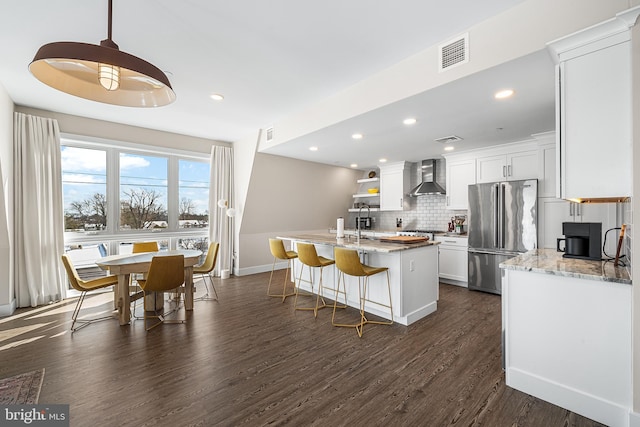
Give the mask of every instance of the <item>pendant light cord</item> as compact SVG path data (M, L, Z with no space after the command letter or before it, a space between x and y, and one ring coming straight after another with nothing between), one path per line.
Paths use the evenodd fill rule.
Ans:
M112 40L112 0L108 0L108 40Z

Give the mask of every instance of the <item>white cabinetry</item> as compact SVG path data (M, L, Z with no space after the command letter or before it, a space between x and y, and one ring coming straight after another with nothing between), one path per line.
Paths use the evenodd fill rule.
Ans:
M404 210L409 204L407 195L410 189L410 174L411 170L409 162L398 162L396 163L380 166L380 211L391 211Z
M632 364L633 351L632 330L635 326L632 313L632 286L628 284L594 280L543 273L506 269L503 274L502 312L506 385L550 402L609 426L630 426L629 419L632 403Z
M476 163L475 159L468 159L458 160L452 157L446 157L446 209L457 209L464 210L468 209L468 186L476 183Z
M539 165L540 169L538 181L538 197L556 197L556 144L554 142L541 145L539 153Z
M468 247L468 239L465 237L443 235L436 235L433 239L437 242L442 242L438 245L439 251L439 277L442 282L466 287L468 279L468 257L467 253Z
M632 12L624 12L613 19L550 43L549 47L557 63L556 72L556 99L557 121L559 125L558 140L559 177L558 196L565 199L618 199L631 196L632 172L631 156L632 152L631 128L632 116L632 71L630 29L640 12L632 8Z
M538 178L538 150L535 149L526 151L510 153L503 155L496 155L477 158L477 175L476 179L477 183L483 183L510 180L516 180Z

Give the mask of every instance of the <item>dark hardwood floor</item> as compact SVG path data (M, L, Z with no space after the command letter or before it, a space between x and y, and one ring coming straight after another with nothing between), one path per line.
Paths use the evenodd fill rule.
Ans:
M265 296L269 273L215 281L221 301L197 301L193 312L179 314L188 318L188 324L165 324L146 333L141 319L121 328L115 319L94 323L72 334L69 329L74 300L42 308L18 311L13 317L0 320L0 378L42 368L46 370L39 403L69 403L72 426L257 426L261 425L324 426L354 425L379 426L596 426L600 424L505 386L500 347L501 319L500 297L442 284L437 312L408 327L367 325L361 339L353 329L331 327L331 309L321 310L315 320L311 312L292 311L293 298L285 302ZM111 310L112 304L110 293L87 298L83 315Z

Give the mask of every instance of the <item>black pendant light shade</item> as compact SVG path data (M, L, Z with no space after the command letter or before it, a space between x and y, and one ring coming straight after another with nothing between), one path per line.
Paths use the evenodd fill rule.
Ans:
M137 57L121 51L111 38L111 17L112 13L111 0L109 0L109 13L108 38L98 45L74 42L56 42L43 45L37 52L29 67L32 74L39 80L49 86L69 94L87 99L110 104L135 107L155 107L170 104L175 100L176 96L166 75L157 67Z

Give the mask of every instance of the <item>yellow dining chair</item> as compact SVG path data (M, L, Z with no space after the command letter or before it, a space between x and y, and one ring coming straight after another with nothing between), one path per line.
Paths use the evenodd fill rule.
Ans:
M156 293L169 291L180 287L184 282L184 255L172 255L168 256L153 256L149 270L145 279L140 279L138 282L144 293L145 297L152 292ZM159 314L157 309L154 310L154 315L147 314L150 312L145 311L144 318L145 328L147 331L162 323L185 323L185 320L165 320L165 317L178 310L178 305L176 308L167 313ZM158 318L159 322L150 327L147 326L149 318Z
M287 293L287 283L290 269L292 264L292 260L298 257L297 253L294 251L288 251L285 249L283 241L280 239L269 238L270 251L274 257L268 288L267 296L282 298L283 303L288 296L293 296L295 293L295 272L294 275L294 281L293 283L294 291L290 293ZM275 264L278 259L287 261L287 266L284 278L282 294L272 294L270 290L273 275L275 268Z
M132 253L138 253L159 252L159 247L157 241L140 241L138 242L134 242L132 246ZM144 279L145 274L133 274L132 277L132 282L130 288L130 293L135 296L130 300L134 304L133 317L137 319L141 319L136 314L136 302L138 298L135 297L139 291L141 292L139 285L133 285L133 279L138 283L138 279ZM156 301L155 297L147 299L148 298L143 299L143 302L145 310L150 307L153 299L154 303Z
M336 266L339 270L337 287L332 318L332 325L340 327L354 327L359 337L362 337L364 325L369 323L389 325L393 324L393 312L391 300L391 296L389 272L387 267L375 267L362 264L357 251L350 249L335 247L334 251ZM335 323L335 316L338 299L338 294L343 294L345 299L346 305L347 299L345 279L345 275L354 276L358 278L358 284L360 320L358 323L350 324ZM368 285L369 277L382 272L386 272L387 278L388 304L377 301L372 301L369 297ZM365 314L365 302L369 302L389 309L391 321L376 321L368 320ZM341 282L343 287L343 291L340 291Z
M111 275L90 280L82 280L79 276L70 259L65 253L61 257L66 271L69 282L73 288L81 292L81 294L78 300L72 315L72 320L71 329L73 332L95 321L115 318L112 316L108 316L87 320L82 319L78 320L77 318L82 304L87 293L87 292L112 286L117 286L118 281L117 276ZM82 324L79 327L75 328L74 327L76 323Z
M200 274L205 287L206 293L204 296L197 298L197 300L218 300L218 295L213 282L212 273L215 267L216 262L219 249L219 242L212 242L209 246L205 260L202 265L196 266L193 269L193 274ZM210 296L206 278L208 277L210 283L216 298Z
M132 248L132 253L158 252L159 250L158 243L155 241L145 241L141 242L134 242Z
M298 242L296 246L298 257L302 265L300 270L300 274L297 287L295 291L294 310L312 310L314 313L314 317L317 317L318 310L326 307L326 303L323 297L324 293L323 278L323 268L335 264L335 261L318 255L315 246L312 244ZM318 287L314 307L298 307L297 304L300 291L300 284L302 281L303 272L306 265L308 267L309 275L309 282L311 286L311 296L314 292L313 285L312 268L320 268Z

